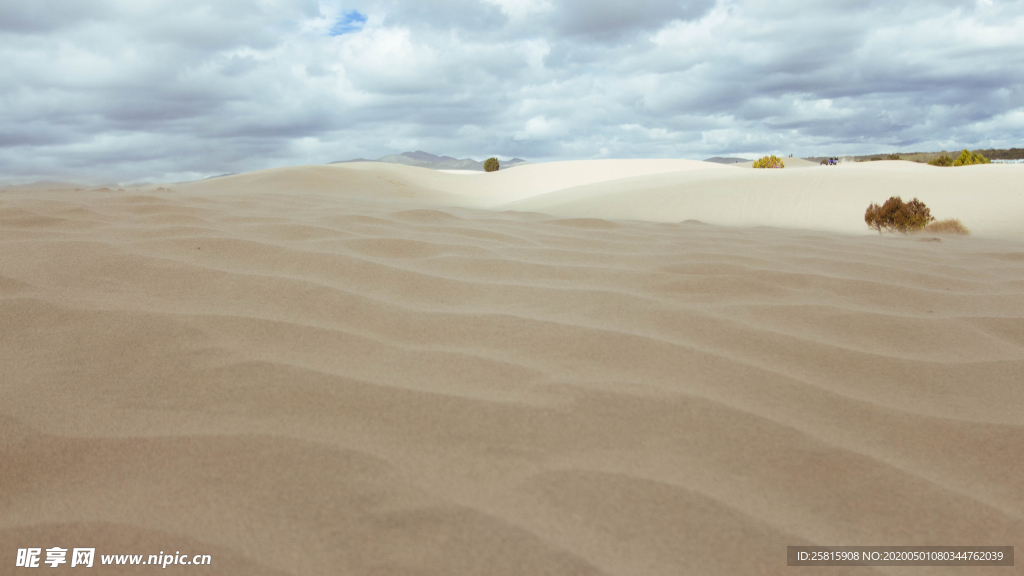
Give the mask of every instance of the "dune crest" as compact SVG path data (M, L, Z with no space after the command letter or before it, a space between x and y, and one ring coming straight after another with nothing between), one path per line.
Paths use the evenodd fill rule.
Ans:
M735 165L683 160L599 160L529 164L492 173L456 174L416 167L375 163L354 163L274 169L178 185L174 188L190 194L259 193L321 194L358 200L406 202L428 205L539 212L568 218L678 222L691 219L722 226L764 226L857 234L868 234L862 215L869 204L895 196L921 198L938 218L959 218L976 234L1024 240L1024 165L995 164L951 169L900 161L857 163L828 167L790 158L795 167L778 170L737 169Z

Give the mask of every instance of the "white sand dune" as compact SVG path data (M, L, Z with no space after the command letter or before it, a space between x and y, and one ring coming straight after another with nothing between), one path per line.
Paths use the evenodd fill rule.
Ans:
M851 163L833 167L819 166L801 159L787 158L801 169L763 170L739 169L735 166L684 160L617 160L562 162L525 165L494 173L456 174L414 167L376 163L360 163L275 169L185 184L174 188L195 194L240 193L259 191L326 194L361 199L409 201L435 205L532 211L568 217L677 222L694 219L710 224L730 226L763 226L861 234L869 233L862 216L871 202L881 203L891 196L918 197L928 205L937 218L960 218L976 235L1024 238L1024 165L985 165L949 169L908 162Z
M376 163L350 163L322 166L308 166L274 169L185 184L175 187L184 191L202 193L245 192L251 191L311 192L374 199L413 199L417 201L449 205L487 207L568 188L646 175L678 172L731 170L730 166L689 160L592 160L522 165L492 173L454 174L448 172L408 166Z
M1024 238L1024 166L992 164L949 169L908 162L861 163L808 169L679 172L631 178L627 181L604 182L560 190L503 205L506 209L544 212L559 215L669 222L690 219L726 226L766 226L850 233L867 233L863 213L870 202L882 203L891 196L917 197L926 203L937 218L959 218L976 234Z
M785 564L786 545L1024 545L1024 243L1013 223L1024 165L941 169L892 162L763 172L687 161L622 161L523 166L494 174L462 175L381 164L278 169L174 186L98 191L19 189L0 192L0 512L1 574L19 574L10 557L18 547L95 546L99 554L210 553L213 567L174 570L243 575L567 575L793 574ZM958 215L978 234L924 243L914 236L855 233L865 205L894 193L923 198L939 216ZM814 574L904 574L902 568L832 568ZM992 568L956 568L956 574L993 574ZM746 228L678 222L690 218ZM137 572L97 566L98 574Z

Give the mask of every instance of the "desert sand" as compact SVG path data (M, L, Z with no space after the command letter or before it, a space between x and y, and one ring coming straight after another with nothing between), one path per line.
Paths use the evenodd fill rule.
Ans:
M20 574L11 557L17 547L95 547L98 554L210 553L212 567L174 567L175 572L252 575L613 575L906 574L907 568L786 568L786 545L1024 545L1024 165L998 165L945 169L898 162L762 171L691 161L593 161L527 165L491 174L454 174L376 163L276 169L191 183L93 191L21 186L0 193L0 574ZM975 233L969 237L869 234L862 211L893 194L923 199L938 217L959 217ZM1018 568L918 568L916 574L1007 574ZM97 566L95 574L147 573L155 568Z

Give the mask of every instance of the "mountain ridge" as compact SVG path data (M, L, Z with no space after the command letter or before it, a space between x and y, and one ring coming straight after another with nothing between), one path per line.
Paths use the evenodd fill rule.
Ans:
M331 162L329 164L357 162L381 162L407 165L439 170L463 170L484 171L484 162L468 158L458 159L448 156L439 156L420 150L406 152L384 156L375 160L361 158ZM500 161L501 169L508 168L529 163L521 158L513 158L506 161Z

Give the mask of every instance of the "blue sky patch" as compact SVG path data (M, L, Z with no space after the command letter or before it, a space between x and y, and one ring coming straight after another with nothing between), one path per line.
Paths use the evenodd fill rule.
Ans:
M343 14L332 27L328 33L332 36L336 36L361 31L367 20L367 16L355 10L353 10Z

